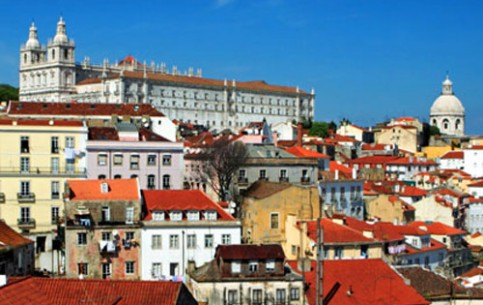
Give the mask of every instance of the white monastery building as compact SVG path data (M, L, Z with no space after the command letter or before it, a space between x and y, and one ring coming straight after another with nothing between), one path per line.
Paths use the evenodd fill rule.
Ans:
M213 129L222 130L227 128L235 130L253 121L261 121L265 118L268 123L299 121L303 119L313 119L314 115L315 94L313 90L309 93L294 87L272 85L260 80L255 81L217 80L202 77L201 68L195 73L191 67L186 73L179 72L177 67L173 67L171 72L167 70L165 64L142 64L130 56L112 65L107 59L100 65L92 65L87 56L81 64L75 62L75 42L67 37L65 22L60 18L55 36L44 47L40 44L37 34L37 28L32 24L27 42L20 49L20 101L51 102L130 103L150 103L168 117L189 123L204 125Z

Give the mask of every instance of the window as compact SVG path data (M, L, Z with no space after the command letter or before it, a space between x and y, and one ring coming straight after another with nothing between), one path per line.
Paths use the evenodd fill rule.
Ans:
M163 155L163 166L170 166L172 161L172 156L170 155Z
M227 245L231 244L231 234L222 234L222 244Z
M54 174L58 174L59 172L59 158L57 157L52 157L51 160L51 173Z
M259 172L259 179L265 179L266 177L266 171L265 169L261 169Z
M275 270L275 260L273 259L268 259L266 262L266 272L274 272Z
M66 173L73 174L74 172L75 159L66 159Z
M30 196L30 181L21 181L20 188L20 192L21 196Z
M60 208L58 206L54 206L52 207L51 208L51 223L53 224L57 224L59 220L59 218Z
M139 168L139 157L140 159L139 155L131 155L130 160L130 169L133 170L138 170Z
M59 140L57 136L53 136L55 137L51 137L51 153L55 154L59 153Z
M30 161L29 157L21 157L20 160L20 167L21 173L29 173L30 171Z
M65 138L65 147L67 148L71 148L71 149L75 148L75 144L74 137L68 136L66 137Z
M195 249L196 247L196 235L194 234L188 234L187 237L187 248L190 249Z
M134 239L134 232L130 231L127 231L125 234L125 238L126 240L130 240Z
M199 211L188 211L187 213L187 217L188 221L199 221L200 219L200 215Z
M111 232L103 232L102 231L101 236L102 241L110 241L111 239Z
M238 261L235 260L231 262L231 272L234 273L240 273L241 271L241 263L242 262Z
M148 155L147 158L147 165L150 166L155 166L156 164L156 157L158 156L154 155Z
M129 261L125 262L125 273L128 274L134 274L134 261Z
M169 248L172 249L178 249L179 247L179 235L170 235L169 240Z
M20 221L22 224L26 224L30 222L30 207L21 207L20 210Z
M87 233L83 232L81 232L77 234L77 245L87 245Z
M37 254L43 252L45 252L45 250L46 236L37 236L36 239L36 252Z
M126 224L133 224L134 222L134 207L126 207L126 211L125 220Z
M280 172L280 178L287 178L287 170L285 169L281 169Z
M258 271L258 261L254 260L250 261L249 262L249 272L252 272L253 273Z
M88 264L86 263L78 263L78 274L81 275L88 275Z
M103 206L101 209L101 220L102 222L106 222L110 221L110 208L106 206Z
M156 263L152 263L151 274L153 279L159 279L161 276L161 263L155 262Z
M109 263L102 263L102 278L105 279L110 278L111 274L111 264Z
M260 289L253 289L252 294L252 305L261 305L262 303L262 290Z
M335 247L335 248L334 252L335 250L334 258L337 259L341 259L343 255L343 248L341 247Z
M270 225L271 229L278 229L279 227L279 213L271 213L270 216Z
M163 221L165 219L165 215L164 212L157 211L153 211L152 216L153 221Z
M239 172L239 178L243 179L244 178L246 177L246 170L244 169L240 169Z
M98 162L98 166L106 166L107 164L107 154L101 153L103 154L98 154L98 159L97 157Z
M217 212L215 211L205 211L205 219L208 220L217 220Z
M98 176L98 180L102 180L106 179L106 175L101 174L101 175Z
M152 235L151 248L154 249L161 249L162 247L162 236L160 235Z
M29 137L27 136L21 136L20 143L20 152L23 153L29 153Z
M123 162L123 155L121 154L115 154L113 160L113 165L116 166L122 166Z
M171 178L170 175L164 175L163 178L163 189L165 190L169 190L171 188L170 183Z
M178 271L179 264L177 263L170 263L170 276L175 276L179 274L179 269Z
M205 248L212 248L213 246L213 234L206 234L205 237Z
M300 289L298 288L290 288L290 300L299 300L300 298Z
M170 220L173 221L181 221L182 219L182 215L183 215L181 211L173 211L171 212L170 213Z
M276 289L276 298L275 303L278 304L283 305L285 304L286 294L286 290L284 289Z
M120 179L123 177L119 174L115 174L117 175L114 175L114 179Z
M227 305L237 305L238 303L238 291L236 290L228 290L227 303Z
M59 199L60 197L60 182L58 181L51 181L51 199Z

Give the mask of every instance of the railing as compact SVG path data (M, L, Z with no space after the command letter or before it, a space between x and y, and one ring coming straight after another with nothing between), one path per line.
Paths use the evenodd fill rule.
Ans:
M289 178L287 177L279 177L279 182L289 182Z
M301 183L304 184L309 184L310 182L310 177L301 177Z
M248 183L248 178L244 177L238 177L238 184L243 185L249 184Z
M0 167L0 175L85 175L87 172L86 168L79 168L81 167L73 168L61 167L57 168L49 167L32 167L27 169L18 167Z
M5 193L1 192L0 195L0 203L5 203L6 200Z
M19 203L35 203L35 193L28 192L30 193L17 193L17 198Z
M35 224L36 225L35 219L29 218L27 219L18 219L17 222L19 228L24 229L28 229L35 228Z

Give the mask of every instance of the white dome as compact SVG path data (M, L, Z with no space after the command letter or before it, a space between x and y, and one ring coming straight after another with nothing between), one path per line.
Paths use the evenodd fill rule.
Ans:
M436 115L464 115L465 110L460 100L454 95L442 94L435 100L431 108L430 113L431 111L431 116Z
M26 43L25 46L27 49L39 49L40 47L40 43L37 36L37 29L34 24L35 23L32 23L29 33L29 38Z
M442 84L442 93L434 102L431 108L430 113L431 116L436 115L464 115L465 111L463 106L461 102L453 93L452 87L452 83L447 75Z
M64 23L62 16L57 24L57 31L55 36L53 40L56 43L61 44L68 43L68 39L66 33L65 21Z

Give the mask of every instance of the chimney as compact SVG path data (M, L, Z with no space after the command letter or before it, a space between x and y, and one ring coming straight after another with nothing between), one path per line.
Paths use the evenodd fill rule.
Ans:
M339 170L335 170L335 180L339 180Z
M303 123L299 122L297 128L297 144L295 144L299 147L302 147L302 141L303 131L302 124Z
M358 169L354 168L352 170L352 179L355 179L353 180L357 179L357 170Z

